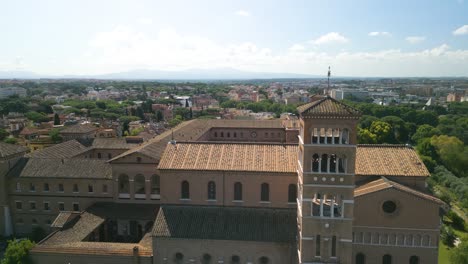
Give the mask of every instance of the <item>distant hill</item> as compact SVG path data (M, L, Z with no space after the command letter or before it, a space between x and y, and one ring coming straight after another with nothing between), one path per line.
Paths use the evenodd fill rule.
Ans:
M193 69L181 71L173 71L151 70L142 69L123 72L95 75L56 75L54 76L37 74L33 72L23 71L0 71L0 79L29 79L50 78L63 79L61 78L82 79L109 79L132 80L206 80L227 80L250 79L270 79L293 78L312 78L323 77L323 76L300 74L286 73L251 72L238 70L230 68L221 68L219 69Z

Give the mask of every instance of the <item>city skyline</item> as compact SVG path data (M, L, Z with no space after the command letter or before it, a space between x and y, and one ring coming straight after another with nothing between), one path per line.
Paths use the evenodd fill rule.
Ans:
M26 1L3 3L5 14L0 19L3 43L0 52L0 71L29 71L44 75L96 75L137 70L141 69L163 71L183 71L191 69L212 70L231 68L240 71L291 74L325 75L327 67L332 66L332 75L355 77L413 77L468 76L468 21L465 15L468 11L468 2L461 0L439 2L435 1L394 1L390 3L367 1L295 1L286 3L265 1L235 1L199 1L195 2L173 1L169 3L161 1L82 1L78 3L55 1L40 2Z

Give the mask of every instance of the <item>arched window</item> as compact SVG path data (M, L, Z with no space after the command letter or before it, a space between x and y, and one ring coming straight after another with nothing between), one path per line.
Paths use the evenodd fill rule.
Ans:
M151 194L160 194L160 179L159 175L154 174L151 178Z
M204 264L208 264L212 262L212 258L210 254L205 253L202 258L202 263Z
M341 140L341 144L349 144L349 132L347 128L346 128L344 129L343 130L341 136L342 136Z
M314 154L313 156L312 163L312 171L315 172L319 172L319 156L318 154Z
M135 176L134 183L134 190L135 194L145 194L145 177L143 175L139 174Z
M331 154L333 155L330 155L330 171L331 173L335 173L336 172L337 164L337 158L335 154Z
M338 159L338 172L341 173L345 173L346 171L345 167L346 165L346 157L343 156Z
M321 248L320 242L321 244L321 239L320 235L317 235L316 238L316 254L314 255L319 256L321 255L321 250L320 246Z
M181 184L181 199L190 199L190 196L189 185L188 181L183 181Z
M183 263L184 255L182 253L178 252L174 255L174 262L177 263Z
M323 154L321 158L321 172L327 172L328 156L327 154Z
M129 179L128 175L122 174L119 177L118 181L119 187L119 193L129 193Z
M231 258L231 264L240 264L240 257L236 255L233 255Z
M237 181L234 185L234 200L239 201L241 201L243 199L242 196L242 183L238 182Z
M269 201L269 184L267 183L262 183L261 186L261 201Z
M317 144L318 142L318 130L317 128L313 128L312 131L312 142L313 144Z
M409 260L409 264L417 264L421 263L419 261L419 257L417 256L411 256Z
M295 184L289 184L288 189L288 202L291 203L295 203L297 198L297 185Z
M365 255L362 253L358 253L356 256L355 263L358 264L365 264Z
M207 188L208 194L208 200L216 200L216 185L214 181L210 181L209 183L208 181L208 190Z
M391 264L392 262L392 256L388 254L387 254L383 256L382 261L383 264Z
M259 263L262 264L266 264L270 263L269 258L265 256L263 256L259 258Z
M336 240L336 236L333 236L332 239L332 248L331 255L332 257L336 257L336 245L337 241Z

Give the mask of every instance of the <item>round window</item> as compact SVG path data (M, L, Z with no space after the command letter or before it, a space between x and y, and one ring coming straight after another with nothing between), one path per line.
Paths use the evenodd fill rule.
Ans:
M396 203L392 201L386 201L382 204L382 208L384 212L390 214L395 212L397 207Z

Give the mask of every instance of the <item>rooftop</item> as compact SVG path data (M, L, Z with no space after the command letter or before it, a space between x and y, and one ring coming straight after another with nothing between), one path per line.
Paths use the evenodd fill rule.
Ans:
M407 193L418 197L427 200L443 205L446 203L437 198L428 194L418 191L400 184L392 181L382 176L381 178L364 184L356 188L354 192L354 197L358 197L385 190L393 189Z
M307 117L315 117L320 118L324 117L328 118L332 117L339 118L359 118L361 114L358 110L352 107L334 99L328 96L323 98L315 97L315 101L302 105L297 108L298 111L301 116L307 115Z
M66 159L71 158L81 153L87 149L86 147L76 140L71 140L58 144L39 150L33 152L27 155L28 157L35 158L61 159L62 158Z
M134 144L129 144L127 143L125 138L94 138L92 145L93 148L98 149L128 149L133 148L131 147L136 145Z
M385 144L381 145L358 145L356 156L356 169L355 174L358 176L418 176L427 177L431 175L422 162L413 148L403 145L390 145Z
M10 144L4 143L0 141L0 159L4 159L14 155L27 152L29 149L25 147L20 145Z
M191 143L179 142L175 144L168 144L159 164L159 170L204 170L227 171L248 171L271 172L283 172L296 173L297 169L297 159L298 145L293 144L251 143L219 143L193 142Z
M106 163L105 161L88 159L54 159L32 158L21 158L16 164L8 173L8 177L25 177L48 178L69 178L92 179L112 179L112 172L110 164Z
M194 239L231 240L289 243L294 242L297 234L296 209L250 208L242 207L188 206L174 206L162 206L157 217L153 228L152 235L156 237L162 237Z
M90 125L83 125L77 124L79 125L75 125L67 127L59 132L62 134L66 134L71 133L69 134L82 133L90 133L94 131L98 130L98 128L94 126Z

